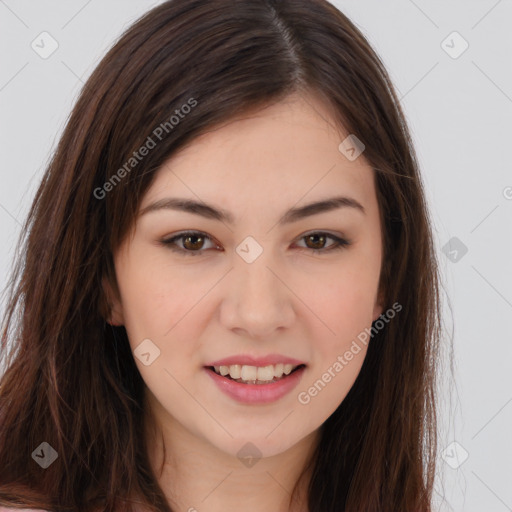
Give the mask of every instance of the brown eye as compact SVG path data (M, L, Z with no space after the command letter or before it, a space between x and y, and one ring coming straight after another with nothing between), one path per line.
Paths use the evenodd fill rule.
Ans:
M310 241L312 242L312 246L308 246L308 248L315 249L323 249L326 242L327 237L322 234L312 234L307 236L303 238L307 241L306 244Z
M183 245L185 249L190 250L197 250L202 249L202 245L204 244L204 237L200 235L186 235L188 236L183 236Z
M193 256L200 255L208 248L204 248L205 241L210 241L214 249L216 245L212 243L211 237L201 232L183 232L166 240L162 240L161 243L172 250L186 256ZM181 244L177 243L181 241Z
M301 237L300 240L304 240L306 245L305 249L309 249L314 254L321 254L345 248L350 245L352 242L329 233L319 232L314 232ZM334 242L327 246L326 246L327 239L333 240Z

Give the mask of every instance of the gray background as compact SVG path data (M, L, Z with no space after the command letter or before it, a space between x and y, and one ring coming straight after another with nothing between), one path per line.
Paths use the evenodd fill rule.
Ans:
M455 362L453 382L446 361L441 391L441 427L439 473L436 485L437 511L503 512L512 510L512 444L510 438L512 419L512 339L510 321L512 317L512 226L512 167L509 159L512 131L512 34L512 2L508 0L435 1L419 0L339 0L334 2L366 35L384 61L397 88L417 149L432 215L444 283L445 347L453 336ZM0 148L2 157L0 171L1 287L5 286L20 226L79 90L104 53L130 23L159 2L139 0L80 0L56 1L0 0ZM60 47L44 60L30 46L44 30L50 33ZM463 40L450 34L455 31L470 45L462 55Z

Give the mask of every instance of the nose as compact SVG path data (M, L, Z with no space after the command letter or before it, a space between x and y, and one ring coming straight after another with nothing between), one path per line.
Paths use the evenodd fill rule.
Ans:
M295 314L293 306L294 300L291 283L287 283L286 272L272 259L270 250L266 250L254 261L249 264L236 254L233 259L233 268L227 277L220 313L220 319L223 326L244 336L259 339L270 338L279 330L289 328L295 320Z

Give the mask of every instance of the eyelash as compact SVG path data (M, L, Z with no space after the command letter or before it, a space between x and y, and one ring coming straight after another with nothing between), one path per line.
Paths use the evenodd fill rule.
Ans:
M162 245L184 256L196 256L201 254L207 249L200 249L196 251L187 250L176 246L175 241L190 236L199 236L212 241L213 242L212 238L203 232L197 231L190 231L188 232L183 232L170 238L161 241ZM326 232L317 231L319 232L311 232L299 238L301 240L313 235L323 235L335 241L335 243L325 249L312 249L305 247L302 248L310 251L314 254L319 254L342 250L351 244L352 242Z

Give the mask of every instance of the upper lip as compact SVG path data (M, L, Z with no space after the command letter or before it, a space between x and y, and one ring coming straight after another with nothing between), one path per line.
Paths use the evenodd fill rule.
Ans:
M289 357L277 354L270 354L262 357L255 357L248 355L236 355L214 361L207 364L206 366L220 366L243 365L261 367L279 364L291 364L295 366L306 364L299 360Z

